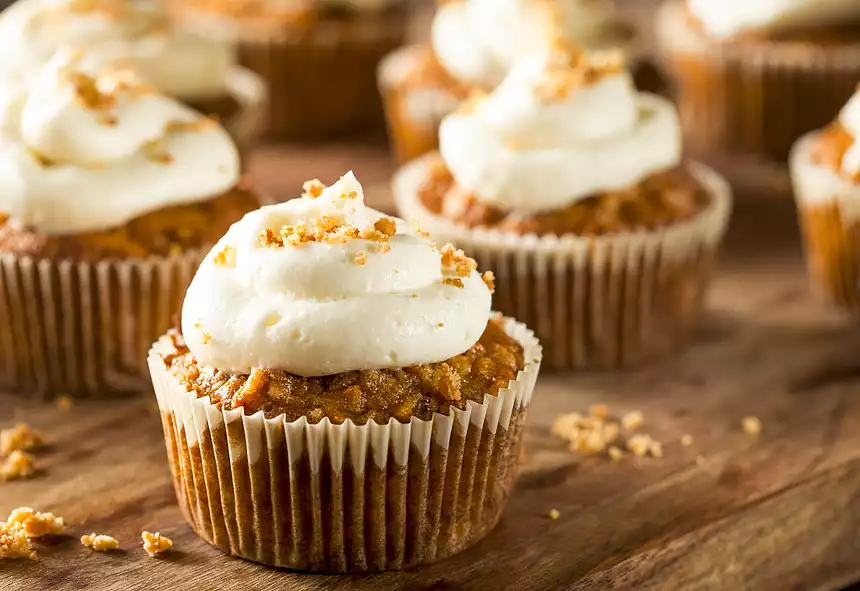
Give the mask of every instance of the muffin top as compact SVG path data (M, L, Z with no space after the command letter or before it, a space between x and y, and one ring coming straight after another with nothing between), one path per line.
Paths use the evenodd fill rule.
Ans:
M490 289L471 259L449 246L438 248L416 228L365 206L361 186L350 172L328 189L318 182L308 182L304 197L251 212L231 228L207 256L188 289L182 313L183 338L197 362L220 371L247 374L256 369L277 370L301 377L327 376L345 372L387 369L440 362L466 352L477 343L487 326L491 303Z
M570 40L594 47L607 47L628 42L613 19L611 3L605 0L456 0L441 4L432 25L432 44L435 55L445 69L460 82L487 89L493 88L502 81L515 60L525 52L543 47L555 36L560 35Z
M144 79L165 94L189 101L208 99L224 95L228 73L235 64L234 51L226 44L178 30L170 25L155 3L120 0L20 0L0 14L0 36L3 40L3 54L0 60L0 76L5 95L11 86L19 93L29 85L33 76L58 50L70 47L85 49L94 64L101 67L115 65L134 68Z
M61 51L44 67L28 90L0 107L0 212L16 223L46 234L72 234L111 229L138 217L163 208L202 201L222 194L235 186L240 177L239 154L229 135L218 123L161 94L130 70L92 68L85 54Z
M488 206L528 214L558 210L592 197L596 193L627 189L651 175L677 166L681 161L681 131L674 105L659 97L637 92L619 52L586 53L560 40L549 49L520 59L497 89L488 95L475 97L443 121L440 130L440 152L445 165L459 188Z
M860 123L860 87L840 112L836 120L817 136L812 157L814 162L828 167L835 173L854 183L860 183Z
M717 38L728 38L750 34L777 36L806 31L813 29L847 25L851 23L860 23L860 3L852 0L686 0L689 13L698 21L707 33Z

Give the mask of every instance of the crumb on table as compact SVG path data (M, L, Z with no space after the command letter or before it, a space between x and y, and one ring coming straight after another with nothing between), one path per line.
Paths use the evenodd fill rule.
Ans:
M143 543L143 548L150 557L153 557L166 551L172 548L173 544L172 540L163 536L158 532L152 533L144 530L141 535Z
M6 523L0 522L0 559L17 559L24 558L35 560L36 555L26 531L19 523Z
M35 473L34 462L34 457L28 453L17 450L10 453L5 460L0 461L0 480L5 481L30 478Z
M81 544L96 551L103 552L117 549L119 545L117 540L110 536L101 534L91 533L91 534L82 536L80 540Z
M635 410L637 411L632 411L624 415L621 420L622 426L626 429L630 430L638 428L644 425L644 417L641 411Z
M549 513L549 517L553 520L557 520L560 516L561 514L559 510L555 509L551 509Z
M20 507L13 510L6 521L7 525L16 524L20 526L30 538L35 538L47 535L59 535L63 533L65 524L63 518L47 512L43 513L28 507Z
M18 423L14 427L0 431L0 456L6 456L15 451L31 451L37 448L43 444L43 440L41 436L26 423Z
M752 436L756 436L760 434L762 430L762 426L761 422L758 417L754 416L747 416L742 419L742 425L743 431L747 434Z
M680 438L680 442L682 446L687 447L691 446L693 444L694 440L693 441L693 436L689 434L685 434Z

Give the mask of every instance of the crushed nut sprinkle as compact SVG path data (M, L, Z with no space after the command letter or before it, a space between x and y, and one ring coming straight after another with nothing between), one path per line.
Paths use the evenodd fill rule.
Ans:
M7 525L18 524L26 533L31 538L36 538L48 535L59 535L63 533L64 529L64 518L58 517L51 513L42 513L28 507L19 507L11 512L6 522Z
M201 337L202 344L206 345L210 343L212 339L212 336L208 333L204 332Z
M303 192L301 197L309 199L315 199L321 196L326 187L319 179L311 179L303 183L302 188Z
M165 126L165 133L169 134L173 133L192 132L197 132L209 130L217 127L218 121L214 118L210 116L205 116L193 120L183 121L174 121L168 122Z
M464 251L460 249L456 249L452 244L446 243L440 250L442 257L442 264L444 272L460 277L467 277L477 269L477 262L473 259L465 255Z
M445 277L442 281L443 284L453 286L459 288L464 288L464 284L461 278L455 277Z
M43 445L44 442L42 437L26 423L18 423L12 428L0 431L0 456L5 456L10 454L14 451L31 451Z
M32 547L30 539L25 530L19 523L6 523L0 522L0 559L18 559L23 558L35 560L36 556L35 552Z
M172 548L173 544L172 540L163 536L159 532L153 533L144 530L141 535L143 543L143 548L150 557L154 557Z
M163 150L161 144L158 140L153 140L146 143L142 146L142 151L146 159L152 162L163 165L169 165L174 161L174 157Z
M377 220L374 224L374 230L382 234L390 237L396 235L397 228L396 225L396 221L392 218L388 217L384 217Z
M91 533L80 538L81 544L98 552L104 552L117 549L119 545L118 541L114 538L110 536L102 534Z
M605 52L598 54L590 54L564 37L558 37L555 42L543 76L534 89L537 97L546 102L564 100L574 88L592 85L605 77L622 72L626 65L621 51Z
M430 234L427 232L422 230L419 225L417 221L413 220L409 223L411 223L414 233L418 236L422 238L429 238Z
M495 274L491 271L487 271L482 274L482 279L487 287L491 293L495 293Z
M34 458L31 454L17 450L9 454L7 458L0 463L0 479L5 481L28 478L35 475Z
M367 253L363 251L355 253L354 258L355 263L362 266L366 264L367 260Z
M230 245L226 245L213 257L213 261L216 266L232 267L236 267L236 249Z
M743 431L747 434L751 436L759 436L762 430L762 426L761 422L757 417L753 416L749 416L742 419L742 425Z

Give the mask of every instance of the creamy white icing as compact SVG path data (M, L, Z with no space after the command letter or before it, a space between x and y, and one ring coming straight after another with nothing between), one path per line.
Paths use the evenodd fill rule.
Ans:
M607 36L606 26L612 19L611 5L605 1L563 0L466 0L443 4L437 12L432 27L432 43L435 54L447 71L462 82L490 89L501 81L515 60L524 53L540 48L556 35L562 35L573 41L590 46L601 45Z
M0 15L0 36L3 40L3 51L0 55L0 81L7 92L9 87L26 88L33 76L58 50L69 47L86 49L89 60L99 67L119 63L126 67L131 67L166 94L186 100L212 98L224 93L228 73L235 65L234 51L226 44L181 31L169 26L164 17L154 6L143 2L126 2L122 0L20 0Z
M850 177L853 178L860 173L860 90L858 90L839 113L839 121L843 128L854 138L854 142L844 155L842 163L842 171Z
M318 242L272 247L260 242L260 235L270 228L277 234L284 225L313 224L322 214L360 229L371 228L384 214L365 206L361 186L350 172L316 198L305 197L253 211L232 227L201 265L187 292L182 315L182 329L187 346L201 363L226 371L248 373L253 368L279 369L302 376L322 376L348 371L401 367L442 361L468 350L482 335L490 314L491 295L477 270L460 277L462 288L445 282L451 271L444 270L439 250L402 220L396 220L397 233L389 239L390 249L383 253L375 243L357 237L340 243ZM363 265L355 260L362 252L367 258Z
M169 206L203 200L225 192L235 185L240 175L238 152L225 129L190 109L144 85L129 72L83 70L77 55L60 52L42 71L29 90L6 105L0 139L0 211L23 224L49 234L76 233L113 228L143 214Z
M495 91L472 107L461 110L445 118L440 129L440 151L447 166L460 186L475 193L477 199L503 209L533 212L560 208L598 192L625 188L634 185L650 174L678 165L681 159L681 133L677 113L669 102L655 96L637 93L629 74L622 68L599 74L596 81L578 81L569 53L556 50L524 58L513 67L509 75ZM590 58L600 70L599 60L616 59L608 54L596 54Z
M838 24L860 19L860 3L855 0L686 0L691 14L698 19L709 33L718 37L727 37L751 31L781 32L800 28L805 29Z

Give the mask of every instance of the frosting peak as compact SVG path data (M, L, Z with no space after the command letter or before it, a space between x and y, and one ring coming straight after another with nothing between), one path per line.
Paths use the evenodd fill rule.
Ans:
M476 198L507 210L536 211L561 208L597 192L618 189L633 185L649 174L678 165L681 153L680 128L677 116L671 104L654 96L637 93L618 53L586 54L568 46L556 46L549 51L521 58L495 91L445 119L440 129L440 149L444 160L460 186L475 193Z
M199 361L225 371L248 373L254 368L278 369L302 376L321 376L356 370L391 368L442 361L468 350L482 335L490 312L490 291L471 260L449 246L438 249L424 235L399 219L390 218L364 205L362 187L350 172L325 190L317 183L308 184L304 197L251 212L229 230L202 264L187 293L183 310L183 334L190 349Z

